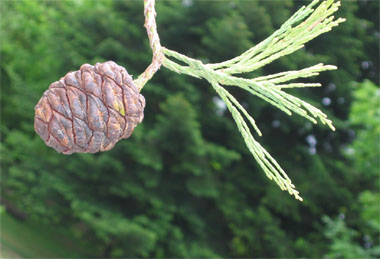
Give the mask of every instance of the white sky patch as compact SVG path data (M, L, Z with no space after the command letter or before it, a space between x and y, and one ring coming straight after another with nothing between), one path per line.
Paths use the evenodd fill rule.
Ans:
M227 108L226 104L222 101L222 99L216 96L212 99L216 107L216 113L218 116L222 116L226 110Z
M331 104L331 99L327 97L324 97L322 100L323 105L328 106Z
M182 5L186 7L189 7L193 5L193 0L182 0Z
M277 128L280 127L280 123L281 124L279 120L273 120L272 122L272 126L273 128Z

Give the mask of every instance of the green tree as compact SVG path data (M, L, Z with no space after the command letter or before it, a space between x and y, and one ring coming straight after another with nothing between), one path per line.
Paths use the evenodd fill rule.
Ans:
M349 119L352 130L355 130L355 140L351 144L344 148L344 154L353 161L354 169L357 175L358 180L375 189L380 187L380 179L377 178L380 171L380 155L379 151L380 135L380 91L378 86L366 79L363 83L353 85L354 91L354 101L351 107L350 115Z
M325 234L327 238L331 240L329 251L325 256L328 258L367 258L369 256L361 246L354 242L354 238L359 234L355 230L349 229L346 225L344 221L344 214L340 218L338 217L335 221L326 216L322 219L325 222L326 226Z
M353 210L347 214L348 223L352 226L347 226L345 219L345 213L333 220L326 216L322 219L326 223L325 236L331 240L328 253L325 255L329 258L378 258L380 254L379 238L380 234L380 221L379 214L380 194L378 190L379 186L380 154L379 146L380 140L380 104L379 100L380 94L379 87L374 84L371 81L367 80L362 83L356 83L353 85L354 93L354 100L351 107L349 118L349 124L356 132L354 141L350 144L344 147L343 151L348 159L350 164L344 168L347 174L351 174L353 180L367 186L368 189L360 193L352 207ZM351 219L357 216L356 219Z
M93 63L111 59L126 67L130 74L139 75L150 62L151 55L143 26L143 2L102 0L98 1L9 1L2 3L1 20L1 114L2 118L1 129L1 195L32 218L73 229L83 238L92 242L98 256L109 257L322 257L330 246L324 235L324 225L320 215L333 217L343 210L356 209L359 220L355 223L347 214L347 225L359 233L367 233L375 244L376 233L364 232L364 224L374 209L364 210L357 198L364 189L373 190L376 160L363 171L359 170L368 158L366 148L375 147L375 138L362 136L366 130L358 130L359 143L350 145L350 126L346 122L352 97L351 81L359 81L370 73L359 66L377 55L366 51L377 49L374 35L366 32L377 30L374 16L366 15L369 9L356 2L344 2L339 15L348 18L346 23L297 52L255 72L257 76L306 67L321 61L338 65L340 70L321 75L309 82L323 82L323 88L288 91L324 109L338 128L334 134L323 127L315 127L296 116L289 117L265 103L238 90L231 91L255 118L265 136L261 142L287 171L304 196L304 203L299 203L285 195L266 179L246 148L230 116L206 82L174 74L163 67L142 91L147 101L144 123L137 127L132 137L119 143L109 152L93 155L86 154L60 155L44 145L33 129L33 107L50 83L84 63ZM265 1L234 1L228 2L200 1L158 1L157 20L162 44L196 58L217 62L238 55L241 51L268 36L286 20L302 3L298 1L269 2ZM353 162L353 157L343 155L343 146L363 155L351 171L344 164ZM372 199L363 194L362 200Z

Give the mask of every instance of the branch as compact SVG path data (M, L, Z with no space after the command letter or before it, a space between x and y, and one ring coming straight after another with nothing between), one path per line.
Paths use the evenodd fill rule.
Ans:
M282 25L280 29L275 32L265 40L245 52L241 55L230 60L220 63L207 65L211 68L216 69L223 69L224 73L232 74L250 72L268 64L281 57L292 53L304 47L305 43L313 39L321 34L331 30L334 27L346 20L341 18L334 20L334 16L329 16L337 11L341 3L331 0L323 1L315 10L311 8L320 1L315 0L306 7L304 6Z
M299 78L305 78L317 75L323 71L336 69L335 66L319 64L297 71L289 71L251 79L244 78L232 75L252 71L265 65L283 56L291 53L303 47L305 43L330 30L345 20L341 18L335 20L332 15L338 8L341 3L330 0L322 2L314 11L313 7L320 1L315 0L306 7L304 6L299 10L275 32L265 40L240 55L230 60L215 64L204 64L200 61L160 46L155 20L154 0L144 0L145 12L145 24L153 53L152 63L136 81L140 90L159 68L161 64L174 72L202 79L206 79L225 103L233 118L248 148L257 162L264 171L268 178L275 181L281 189L287 191L297 199L303 201L288 176L275 160L254 138L247 123L247 120L260 137L262 135L253 118L244 108L223 86L233 86L241 88L275 106L290 115L294 112L317 124L317 119L334 130L332 123L322 111L306 102L285 92L283 89L302 87L316 87L321 85L317 83L290 83L289 81ZM175 60L182 62L186 65L179 65Z
M155 6L155 0L144 0L144 9L145 23L144 25L146 29L153 55L151 64L146 69L134 82L140 91L144 86L153 76L158 70L160 68L164 58L164 56L161 50L161 46L159 36L157 32L156 19L155 20L156 15Z

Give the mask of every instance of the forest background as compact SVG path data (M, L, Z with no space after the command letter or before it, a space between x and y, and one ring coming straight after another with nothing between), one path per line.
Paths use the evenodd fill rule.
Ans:
M112 60L123 66L136 78L151 61L151 53L145 30L142 1L81 0L75 1L24 1L1 1L1 223L1 248L3 256L30 257L276 257L378 258L380 254L379 183L380 112L379 67L379 1L344 1L337 15L348 19L345 23L308 43L306 47L251 74L257 76L304 68L321 62L338 66L339 70L324 72L308 82L322 82L322 88L288 90L325 111L333 121L337 130L333 132L323 125L313 125L297 115L291 117L259 99L237 89L229 89L255 118L264 135L259 140L285 169L304 199L301 203L278 188L274 182L268 180L247 149L230 115L207 82L174 73L163 67L141 91L147 101L144 122L138 126L130 139L120 141L111 151L95 154L62 155L47 147L33 129L34 106L50 83L85 64ZM234 57L267 37L307 1L245 1L241 0L207 1L184 0L180 1L157 1L157 22L162 45L206 62L218 62Z

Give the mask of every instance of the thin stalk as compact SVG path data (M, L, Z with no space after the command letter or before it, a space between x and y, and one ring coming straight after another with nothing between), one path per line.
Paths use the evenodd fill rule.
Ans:
M158 70L161 66L164 58L164 54L162 53L161 48L160 39L157 31L156 18L155 20L156 15L155 6L155 0L144 0L144 10L145 22L144 26L146 29L149 40L150 46L152 50L153 54L152 61L151 63L141 75L134 81L139 91L143 88L145 84L149 81Z

